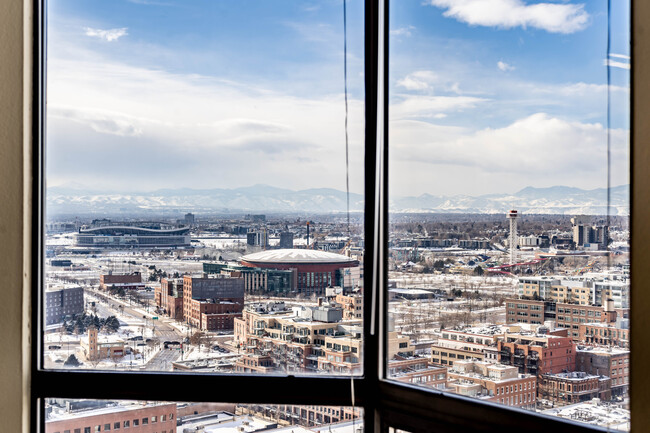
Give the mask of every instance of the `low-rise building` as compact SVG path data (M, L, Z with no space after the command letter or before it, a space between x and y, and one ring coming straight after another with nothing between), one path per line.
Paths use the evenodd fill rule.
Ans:
M607 347L599 347L579 346L576 351L576 370L595 375L603 375L611 378L611 390L612 396L626 395L629 388L629 350Z
M99 407L87 409L73 410L63 407L48 407L45 423L45 433L89 433L115 431L125 431L131 433L153 433L165 431L167 433L176 433L176 424L177 412L175 403L140 403L106 402Z
M617 327L616 325L607 323L585 323L580 325L579 330L579 341L591 345L610 346L614 346L622 348L629 348L630 342L630 330Z
M145 285L139 272L134 272L136 273L119 275L117 274L109 274L101 275L99 288L102 290L107 290L114 287L118 289L123 288L126 290L140 290L145 288Z
M507 334L497 339L497 349L499 353L499 363L518 367L520 373L527 373L537 375L548 373L556 373L575 370L575 345L571 338L552 335L546 335L534 333L524 332L520 333Z
M421 386L439 389L445 389L447 380L447 368L433 365L427 358L415 357L404 359L394 359L389 361L388 366L388 374L391 379L401 382L415 384Z
M363 315L363 294L337 294L335 298L335 302L341 305L343 309L343 320L362 319Z
M122 358L125 354L125 342L120 338L113 336L100 336L96 328L90 327L92 328L88 328L88 336L80 338L80 344L82 353L86 360L92 361L104 359L108 358L113 359Z
M610 377L590 374L580 371L575 371L563 373L544 374L540 377L538 391L538 398L545 400L545 404L553 406L560 406L573 404L581 402L589 401L594 398L599 398L604 401L611 400L611 382Z
M292 310L287 308L283 302L271 302L264 304L253 304L245 307L241 318L234 318L234 343L246 353L271 356L275 367L282 370L303 371L328 371L338 373L350 373L360 371L360 356L362 344L361 335L361 320L342 320L342 311L339 307L326 305L310 308L296 307Z
M506 405L523 408L534 408L536 401L536 376L529 374L520 374L516 367L477 361L458 361L448 371L448 378L447 387L454 393L473 397Z

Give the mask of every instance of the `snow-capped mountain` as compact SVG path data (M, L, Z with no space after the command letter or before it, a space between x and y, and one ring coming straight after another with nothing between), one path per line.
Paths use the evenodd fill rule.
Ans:
M270 213L337 213L346 211L346 192L328 188L297 190L282 189L266 185L255 185L250 187L231 189L163 189L150 192L132 193L116 193L91 191L73 188L52 187L47 189L47 210L50 215L73 214L90 214L171 213L186 212L231 214L245 212ZM516 209L523 213L536 214L605 214L607 209L607 194L605 188L590 190L561 186L545 188L527 187L513 194L505 194L438 196L426 194L415 197L393 197L390 201L391 212L416 213L501 213L511 209ZM629 184L611 188L612 213L616 215L629 215ZM363 211L364 199L361 194L350 194L350 210L356 212Z

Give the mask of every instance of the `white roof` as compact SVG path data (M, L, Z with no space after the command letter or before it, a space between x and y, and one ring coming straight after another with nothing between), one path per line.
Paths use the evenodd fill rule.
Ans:
M351 263L356 261L344 255L317 250L305 249L278 249L276 250L269 250L251 254L242 257L241 260L253 263L261 262L274 263L294 263L298 264L305 263Z

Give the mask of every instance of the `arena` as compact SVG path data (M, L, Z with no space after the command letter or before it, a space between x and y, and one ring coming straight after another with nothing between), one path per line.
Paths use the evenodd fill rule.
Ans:
M259 268L269 268L283 270L292 270L297 282L296 286L299 293L309 295L314 294L319 295L324 294L325 288L333 286L343 286L345 268L359 267L359 262L344 255L309 249L279 249L260 252L244 256L240 259L243 266Z

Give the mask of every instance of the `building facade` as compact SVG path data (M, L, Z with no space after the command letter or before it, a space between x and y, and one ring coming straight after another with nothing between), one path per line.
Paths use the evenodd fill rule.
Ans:
M128 404L118 403L114 406L106 407L75 412L71 411L66 413L56 414L51 412L45 422L45 433L86 433L109 432L148 433L177 433L176 421L177 415L175 403L157 404Z
M84 313L84 291L82 287L60 287L58 288L48 288L45 292L45 326L62 323L65 318Z
M344 277L346 268L359 267L359 261L340 254L308 249L281 249L265 251L241 257L241 264L247 267L295 271L296 279L295 285L297 293L308 295L324 295L326 287L339 286L345 287L345 281Z

